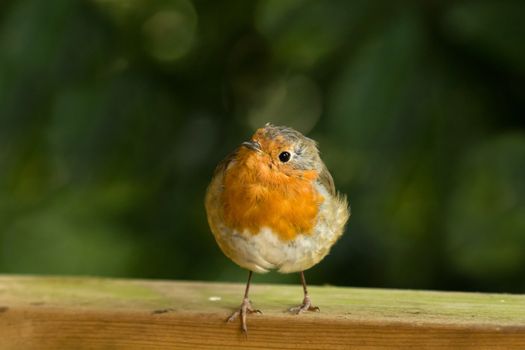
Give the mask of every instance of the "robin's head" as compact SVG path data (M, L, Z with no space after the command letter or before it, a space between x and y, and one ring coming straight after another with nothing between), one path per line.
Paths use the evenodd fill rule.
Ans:
M315 141L306 137L299 132L291 128L282 126L275 126L268 123L262 128L258 129L249 141L243 143L239 154L241 158L250 163L256 162L263 168L260 170L276 171L281 172L287 175L303 175L303 173L314 171L317 173L320 169L321 163L318 150Z

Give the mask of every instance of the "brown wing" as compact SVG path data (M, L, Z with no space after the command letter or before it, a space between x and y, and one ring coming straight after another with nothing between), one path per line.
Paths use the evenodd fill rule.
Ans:
M219 163L216 167L214 171L213 176L215 176L220 173L223 173L228 167L231 162L235 159L238 152L239 148L237 148L229 154L221 161Z
M221 217L221 195L224 189L223 184L224 173L233 160L234 161L239 148L237 148L227 156L216 166L210 183L207 188L205 198L205 205L209 222L213 232L219 232L213 228L217 226L217 219Z
M330 194L335 196L336 195L336 191L334 181L332 177L325 164L323 162L322 164L322 168L318 179L319 183L327 189Z

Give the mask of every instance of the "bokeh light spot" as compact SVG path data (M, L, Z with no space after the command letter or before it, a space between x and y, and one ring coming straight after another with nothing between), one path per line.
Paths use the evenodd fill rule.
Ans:
M306 76L296 76L289 79L284 79L278 80L268 85L260 94L260 98L251 109L248 114L249 125L254 129L259 128L267 122L271 122L278 125L285 125L293 127L304 133L308 133L317 123L322 111L322 99L320 91L316 83Z
M175 60L187 54L193 46L195 41L197 25L197 15L191 3L187 1L177 1L174 8L160 10L147 19L143 24L144 44L149 54L156 59L160 61L167 62Z

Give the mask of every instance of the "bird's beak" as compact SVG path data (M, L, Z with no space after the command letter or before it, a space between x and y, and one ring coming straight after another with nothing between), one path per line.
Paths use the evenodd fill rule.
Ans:
M261 145L256 141L245 141L247 142L243 142L242 145L243 146L251 150L258 152L262 152Z

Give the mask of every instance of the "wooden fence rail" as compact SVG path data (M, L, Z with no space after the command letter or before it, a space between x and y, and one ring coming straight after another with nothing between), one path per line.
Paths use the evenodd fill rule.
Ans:
M155 281L70 277L0 276L0 349L230 349L239 348L262 349L493 349L525 349L525 295L461 293L328 287L310 287L313 302L321 308L321 313L290 315L285 310L301 301L302 293L300 286L253 284L251 294L253 305L263 311L264 315L250 315L248 320L249 334L247 338L241 334L238 322L225 323L226 316L239 305L244 287L239 284Z

